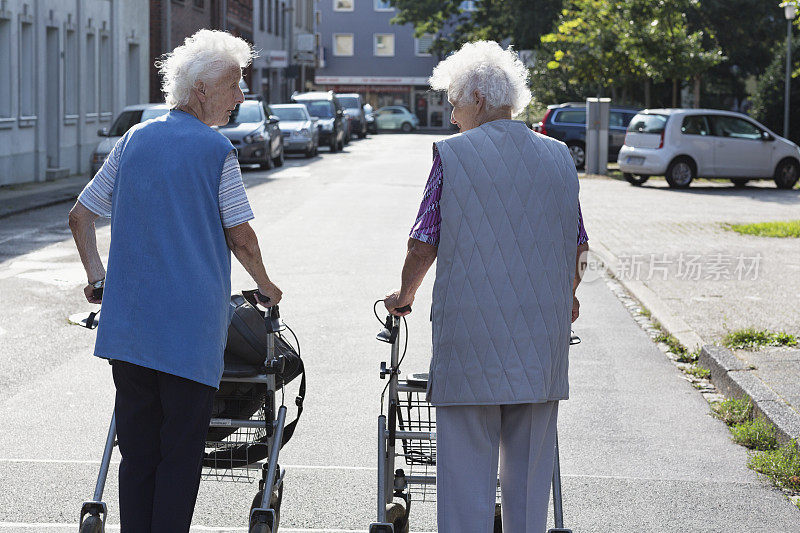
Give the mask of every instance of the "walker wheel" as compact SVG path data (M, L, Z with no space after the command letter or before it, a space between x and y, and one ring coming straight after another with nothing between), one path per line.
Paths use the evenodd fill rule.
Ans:
M393 524L394 533L409 533L409 524L406 515L405 507L400 503L391 503L386 506L386 521Z
M276 527L279 523L280 513L280 509L282 501L283 485L282 483L276 494L274 492L270 502L270 506L275 512L275 517ZM263 494L263 490L259 490L253 499L251 506L251 510L262 507L261 506Z
M272 533L270 528L268 524L262 523L253 524L250 528L249 533Z
M104 529L102 519L98 516L92 515L88 515L81 525L80 529L80 533L104 533Z

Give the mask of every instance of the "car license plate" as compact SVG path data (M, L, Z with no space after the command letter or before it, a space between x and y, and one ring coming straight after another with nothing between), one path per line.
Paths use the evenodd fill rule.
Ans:
M626 159L628 164L637 165L641 165L644 161L645 157L635 156L630 156Z

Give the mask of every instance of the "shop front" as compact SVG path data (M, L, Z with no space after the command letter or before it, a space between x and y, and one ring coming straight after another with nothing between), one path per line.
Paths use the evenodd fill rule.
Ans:
M356 93L360 94L364 102L376 110L382 107L393 105L401 105L407 108L419 118L421 128L450 129L449 119L451 108L443 92L431 91L425 78L354 77L350 76L318 76L314 79L319 90L331 90L337 93Z

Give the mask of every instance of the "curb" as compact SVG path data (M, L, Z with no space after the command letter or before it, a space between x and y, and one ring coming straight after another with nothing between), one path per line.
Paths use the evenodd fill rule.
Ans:
M76 200L88 180L81 176L75 176L64 179L65 183L53 182L41 182L40 187L32 187L28 190L18 191L5 191L0 188L0 219L33 210Z
M783 400L770 388L750 369L727 348L713 345L704 345L700 352L698 363L702 366L709 369L711 373L711 380L718 389L727 397L748 398L752 401L755 412L768 420L776 429L778 440L783 444L800 437L800 415Z
M800 440L800 415L770 388L728 348L707 343L680 317L671 312L656 294L641 281L618 278L615 273L619 264L618 258L605 246L595 241L590 247L593 252L598 255L606 272L616 280L649 310L653 318L659 322L664 330L676 338L681 344L689 349L700 347L698 364L710 370L712 382L725 397L748 398L752 401L755 412L768 420L776 429L778 439L783 445L793 439Z

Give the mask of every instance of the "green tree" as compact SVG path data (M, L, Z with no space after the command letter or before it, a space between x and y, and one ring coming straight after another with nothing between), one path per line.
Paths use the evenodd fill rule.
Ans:
M531 49L538 46L540 36L549 31L553 21L560 10L563 0L481 0L475 3L476 11L466 12L461 9L462 2L458 0L390 0L391 4L399 10L393 21L398 24L411 23L415 28L418 36L424 33L438 35L434 42L434 50L443 54L459 48L465 42L481 39L510 42L517 49Z
M707 43L714 38L702 30L690 31L686 13L698 8L696 0L626 0L622 1L596 0L570 0L560 14L553 32L542 37L542 49L548 70L560 74L562 79L579 80L594 80L600 94L604 89L611 89L613 97L617 87L625 88L634 83L673 81L672 105L676 106L680 81L696 77L724 59L719 47Z
M756 90L752 100L752 106L750 113L758 120L778 134L783 135L785 78L786 58L785 44L774 47L772 60L762 75L758 78ZM789 138L796 143L800 142L800 43L793 41L792 52L792 77L790 89L790 127Z

